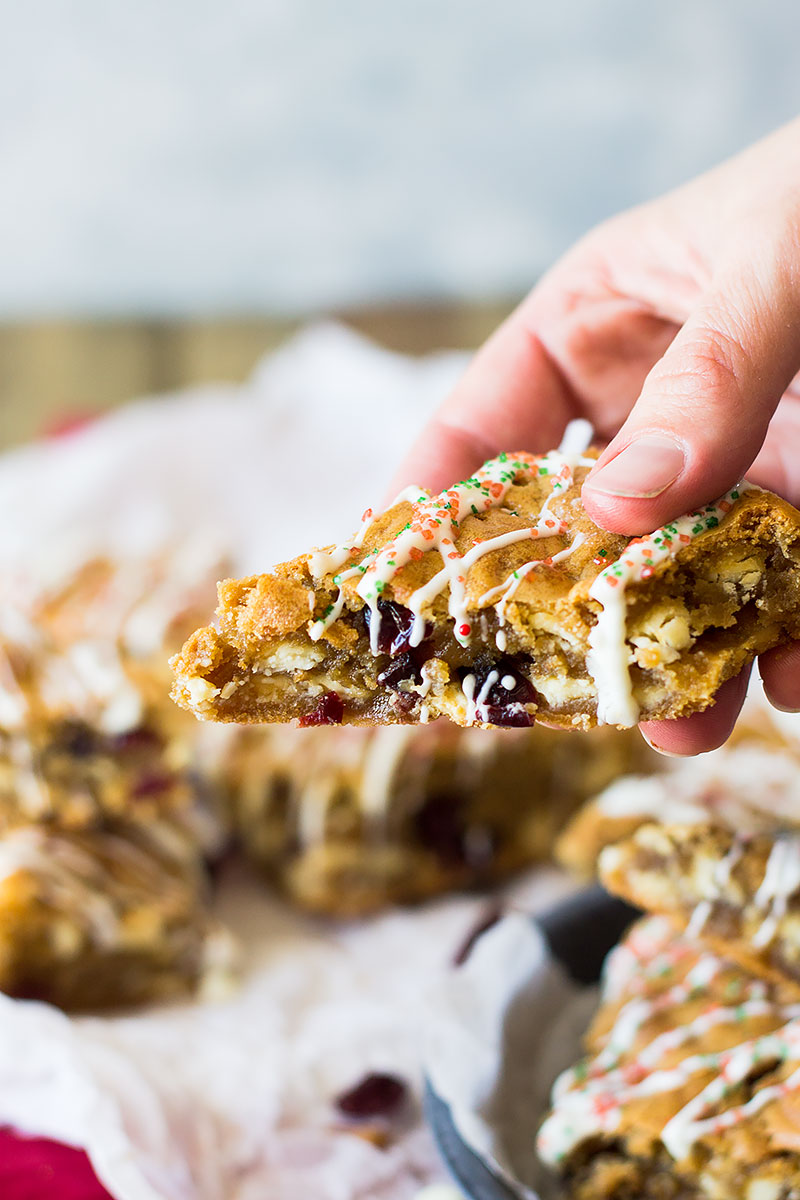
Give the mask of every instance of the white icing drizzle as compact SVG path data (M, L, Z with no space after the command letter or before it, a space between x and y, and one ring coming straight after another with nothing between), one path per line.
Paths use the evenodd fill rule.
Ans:
M494 605L501 627L505 622L505 613L506 607L527 575L536 568L551 566L565 559L586 541L585 534L578 532L570 545L548 558L531 560L512 572L503 583L487 591L478 599L478 605L482 607L493 603L499 595L499 601ZM502 633L504 646L498 648L505 649L505 633Z
M22 828L6 833L0 841L0 883L20 872L30 872L35 875L40 887L59 907L68 912L83 915L100 944L112 945L117 937L118 919L112 903L97 885L98 864L91 855L66 839L49 835L41 828Z
M637 722L640 710L634 697L630 674L631 652L626 639L627 604L626 589L629 584L650 578L656 566L674 556L699 535L718 526L744 492L756 487L743 480L717 501L662 527L653 533L631 541L620 558L601 571L589 590L589 595L603 606L590 635L587 666L598 690L598 722L630 727Z
M715 903L721 896L730 881L733 870L741 858L744 851L745 838L735 837L729 850L715 865L711 885L711 895L696 906L688 923L686 931L688 937L693 938L699 936L711 915Z
M733 748L727 747L684 762L677 761L664 775L623 777L610 785L592 802L599 812L610 818L655 817L665 824L694 825L712 821L741 834L773 831L777 827L800 823L800 775L796 758L789 752L763 746L744 745Z
M772 1101L795 1090L800 1084L800 1068L780 1083L761 1088L744 1104L710 1117L705 1116L709 1109L727 1096L733 1088L747 1078L757 1061L773 1058L777 1061L800 1061L800 1020L794 1018L777 1033L743 1043L727 1056L722 1064L724 1072L713 1080L666 1124L660 1137L668 1152L677 1160L685 1158L698 1139L708 1133L715 1133L734 1126L755 1113ZM683 1066L693 1063L690 1058Z
M800 887L800 834L781 834L776 837L769 855L763 880L754 897L755 907L770 910L752 939L753 947L760 948L767 946L775 936L778 924L786 912L789 899Z
M477 695L475 695L476 678L472 673L466 675L462 684L462 690L467 702L466 721L467 726L474 724L476 719L485 723L490 723L487 710L488 698L490 691L500 678L499 673L495 670L490 670ZM516 681L511 677L511 688L516 685Z
M348 543L333 547L331 550L317 550L312 552L309 557L309 569L313 577L317 579L337 570L351 557L353 552L361 547L367 532L376 519L372 508L367 508L364 513L359 528ZM420 489L414 489L415 494Z
M415 591L409 599L407 606L414 615L414 622L409 640L412 646L419 645L424 638L425 622L423 611L450 584L448 612L454 618L456 639L466 645L471 636L471 627L466 621L466 572L482 557L487 553L538 535L535 531L527 528L505 533L478 543L462 556L457 554L452 555L459 562L455 570L460 571L453 584L452 571L446 566L425 585ZM372 607L371 634L374 627L377 640L380 618L376 600ZM442 538L442 545L454 546L450 539Z
M397 498L413 502L411 520L367 563L356 567L364 576L355 590L370 608L370 641L373 654L378 652L380 621L378 602L386 586L400 569L432 548L438 550L443 564L436 576L412 594L407 605L416 617L410 638L412 647L423 639L425 626L423 611L444 589L449 589L448 610L454 621L454 636L463 646L468 644L473 630L467 618L466 573L483 555L525 539L558 536L564 533L567 524L551 514L552 500L572 486L576 465L591 466L594 460L583 456L591 430L587 422L581 421L568 426L561 449L537 457L527 454L503 454L483 465L474 475L435 497L419 488L409 488ZM510 487L519 478L534 475L551 477L553 485L533 527L514 530L475 544L462 555L454 542L461 522L467 517L501 506ZM311 554L308 567L315 579L341 568L360 545L374 518L369 509L359 530L349 544ZM320 637L341 612L343 601L341 593L334 604L312 627L314 639ZM343 576L333 580L341 585Z
M343 585L346 580L363 573L364 568L356 566L333 576L333 581L339 588L337 598L327 609L323 617L311 622L308 628L310 639L315 642L321 639L325 632L340 616L344 606L346 596Z
M414 727L393 725L375 730L368 742L361 783L361 798L364 815L373 823L373 832L382 832L388 810L394 780L406 755L411 741L415 734Z
M583 1141L601 1135L613 1136L618 1128L624 1107L632 1101L684 1088L696 1073L710 1071L715 1076L664 1125L660 1139L676 1161L685 1158L698 1138L734 1126L772 1100L800 1087L800 1069L778 1084L761 1088L747 1103L712 1116L708 1113L749 1075L757 1061L800 1061L800 1004L781 1005L770 999L763 981L740 978L739 1003L728 1005L712 1001L692 1020L658 1034L626 1063L625 1054L649 1018L699 997L715 977L730 967L714 955L703 955L676 986L652 997L638 995L622 1005L599 1053L586 1064L571 1068L558 1079L553 1091L554 1109L540 1129L538 1144L540 1156L548 1163L558 1165ZM649 981L676 966L685 955L687 943L674 937L665 921L646 921L641 955L634 945L638 930L612 956L611 973L618 975L605 995L640 983L644 992ZM773 1017L783 1023L775 1032L742 1041L724 1051L691 1054L673 1066L660 1066L665 1056L694 1040L700 1040L718 1025L736 1025L758 1016ZM647 927L655 928L656 954Z
M370 645L373 655L379 654L381 614L378 605L385 588L400 570L432 549L438 551L443 566L427 583L416 589L405 602L414 617L409 643L417 647L425 636L425 612L440 594L448 589L448 610L457 642L467 647L473 631L468 615L467 573L482 556L522 540L564 536L568 522L552 515L552 502L574 484L574 469L595 463L584 454L592 430L585 420L570 424L559 449L537 457L526 453L503 454L485 463L473 476L434 496L418 488L409 488L397 498L412 502L411 520L382 547L332 579L340 593L321 618L309 623L309 636L316 642L341 614L346 600L341 586L359 573L362 577L354 590L370 610ZM630 675L632 652L626 637L626 586L648 578L659 564L674 556L697 536L718 526L744 492L756 486L743 481L714 503L682 517L647 536L632 540L620 558L606 566L593 582L588 595L602 606L588 640L587 666L597 692L598 722L627 726L635 724L639 716ZM532 527L513 530L479 542L462 554L455 544L463 519L501 506L515 481L536 475L549 477L553 484ZM506 607L524 578L538 566L557 564L577 549L586 539L579 532L570 544L548 558L531 560L510 574L502 584L485 592L477 602L479 608L494 603L501 626L505 621ZM315 579L339 570L360 547L375 516L367 509L361 527L348 544L312 553L308 567ZM508 641L501 629L496 635L497 648L503 653Z

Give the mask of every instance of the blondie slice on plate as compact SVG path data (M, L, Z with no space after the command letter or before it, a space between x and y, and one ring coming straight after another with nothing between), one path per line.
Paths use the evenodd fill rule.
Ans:
M800 815L796 813L794 826L768 832L754 832L744 822L736 831L716 825L661 825L653 823L641 826L632 837L605 849L599 858L600 878L608 889L644 909L667 916L708 945L749 969L800 985Z
M634 731L596 730L570 739L544 728L510 731L463 730L444 720L427 726L301 730L287 726L243 730L228 774L236 825L246 851L297 904L329 915L358 915L392 903L408 903L455 889L491 883L535 862L551 858L555 836L583 798L622 773L662 762Z
M303 555L268 574L219 585L219 626L197 630L174 660L176 701L206 720L283 723L296 718L304 725L352 723L412 723L443 715L462 725L529 726L539 718L564 728L587 728L600 722L630 727L640 719L671 718L708 707L719 687L756 654L800 633L800 515L784 501L744 482L707 507L647 536L631 539L598 529L583 510L579 490L595 458L569 447L540 456L510 452L488 462L470 478L436 496L411 488L381 515L368 514L350 543Z
M666 919L650 918L636 925L607 961L600 1008L586 1038L587 1057L559 1078L553 1092L552 1110L539 1131L539 1155L562 1175L567 1195L575 1200L784 1200L800 1195L800 1007L796 992L763 980L679 937Z

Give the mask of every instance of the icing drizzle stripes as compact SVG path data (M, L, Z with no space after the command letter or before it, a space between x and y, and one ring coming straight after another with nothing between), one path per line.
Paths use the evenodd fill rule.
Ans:
M759 1088L747 1102L714 1115L711 1110L722 1102L749 1076L756 1064L800 1062L800 1004L775 1004L761 980L741 978L732 980L730 1002L711 1001L693 1020L657 1034L627 1063L623 1057L648 1019L659 1013L701 996L710 982L730 967L714 955L703 955L678 984L654 996L638 995L622 1005L598 1055L561 1074L553 1090L555 1108L540 1129L538 1148L543 1160L555 1165L563 1161L580 1142L600 1134L613 1134L618 1129L624 1106L637 1099L681 1089L698 1073L710 1071L714 1077L665 1123L660 1140L675 1160L685 1159L699 1138L733 1127L776 1098L800 1087L800 1068L781 1082ZM609 966L615 987L661 978L680 963L686 942L660 942L671 936L665 924L658 919L644 923L644 936L637 941L639 930L611 955ZM659 1066L667 1055L694 1039L702 1039L714 1026L745 1024L749 1019L772 1016L784 1023L777 1029L716 1052L696 1052L671 1066Z
M588 595L602 605L596 624L590 633L587 666L595 682L598 696L598 722L631 727L638 719L640 709L634 698L630 671L631 653L626 641L626 608L625 591L628 584L649 579L658 565L670 558L700 535L717 527L745 492L756 488L743 480L717 501L662 527L654 533L632 540L621 557L601 571L590 588Z
M595 460L584 457L587 423L571 423L559 450L536 456L525 453L505 453L485 463L474 475L435 496L419 488L406 489L397 499L412 503L411 519L381 548L368 552L360 563L332 577L340 593L321 618L309 624L310 637L317 641L341 614L345 601L341 584L361 573L355 592L370 609L370 642L372 653L378 654L381 595L397 573L431 549L440 552L442 568L410 597L406 605L415 616L409 643L417 646L425 635L424 611L445 589L449 589L448 614L453 618L455 639L464 647L470 643L472 632L467 600L467 572L484 555L527 538L564 536L568 524L551 512L552 501L573 486L576 466L592 466ZM628 544L623 554L599 572L588 594L602 606L589 637L587 667L597 690L598 722L631 727L640 717L630 677L631 650L626 641L626 587L649 578L659 564L675 555L696 537L718 526L744 492L756 488L743 480L718 500ZM513 483L535 477L549 477L552 486L533 527L513 530L476 543L463 554L455 543L463 519L500 507ZM502 626L506 606L527 574L537 566L555 564L577 549L584 539L579 533L571 544L548 558L529 561L479 599L478 608L494 602ZM311 554L308 567L315 578L341 569L361 547L376 515L368 508L357 532L348 544Z

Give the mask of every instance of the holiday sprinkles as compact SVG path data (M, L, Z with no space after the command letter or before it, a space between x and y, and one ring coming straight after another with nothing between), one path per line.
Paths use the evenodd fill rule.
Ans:
M761 1086L744 1102L724 1107L757 1065L800 1063L800 1004L773 998L762 980L734 974L728 963L711 953L700 954L688 940L676 938L667 920L652 917L642 922L610 957L606 970L606 1001L627 996L597 1054L563 1073L554 1086L554 1109L540 1128L537 1145L543 1161L560 1167L581 1143L600 1136L613 1138L620 1130L625 1108L638 1100L670 1093L686 1097L696 1076L696 1090L665 1119L659 1139L675 1161L685 1160L698 1140L739 1125L772 1101L796 1091L800 1085L800 1067L778 1081ZM730 1027L729 1046L720 1050L703 1051L703 1039L713 1028ZM653 1038L647 1039L647 1023L660 1014L675 1018L675 1024L657 1025ZM698 1009L689 1021L680 1017L682 1007L691 1002ZM695 963L686 972L681 969L688 953ZM764 1019L777 1027L762 1033ZM640 1043L637 1053L630 1053L633 1043ZM684 1046L687 1053L675 1059Z
M553 512L552 503L574 485L576 467L591 467L595 460L585 454L591 432L585 422L575 422L568 429L560 448L543 455L505 453L485 463L474 475L435 496L420 488L407 488L398 498L412 503L411 518L384 547L366 552L358 563L352 563L376 515L368 508L357 533L347 544L310 555L309 568L316 579L332 571L338 593L319 618L309 623L309 637L317 642L341 615L346 601L345 583L358 578L355 591L368 607L370 647L374 656L379 653L382 614L379 605L388 585L402 568L434 549L440 554L441 569L405 601L413 619L408 645L418 647L426 635L425 611L446 590L454 637L461 646L469 646L474 632L467 597L467 573L484 555L512 544L566 535L568 523ZM650 578L658 564L675 555L699 535L717 527L743 493L754 485L740 483L716 502L671 523L645 537L633 539L616 560L601 548L593 562L602 568L588 593L601 607L590 635L587 668L598 692L598 722L630 726L640 717L629 672L633 653L626 640L626 586ZM464 518L502 507L510 487L536 477L548 479L552 485L533 524L475 542L468 550L459 551L456 538ZM533 571L554 566L578 550L586 538L579 532L569 544L550 556L532 557L477 600L478 608L494 607L500 628L496 636L497 649L504 652L506 609L524 579ZM469 720L482 718L484 706L479 695L464 693Z

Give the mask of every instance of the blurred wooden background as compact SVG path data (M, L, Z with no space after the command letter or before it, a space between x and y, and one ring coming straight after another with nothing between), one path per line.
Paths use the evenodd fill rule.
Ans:
M0 325L0 448L26 441L66 416L87 414L120 404L133 398L201 382L245 379L263 353L276 347L307 320L257 318L243 319L175 321L73 321L59 320ZM442 348L475 349L510 310L511 304L489 303L482 305L407 305L342 312L335 316L379 342L398 351L419 354Z

